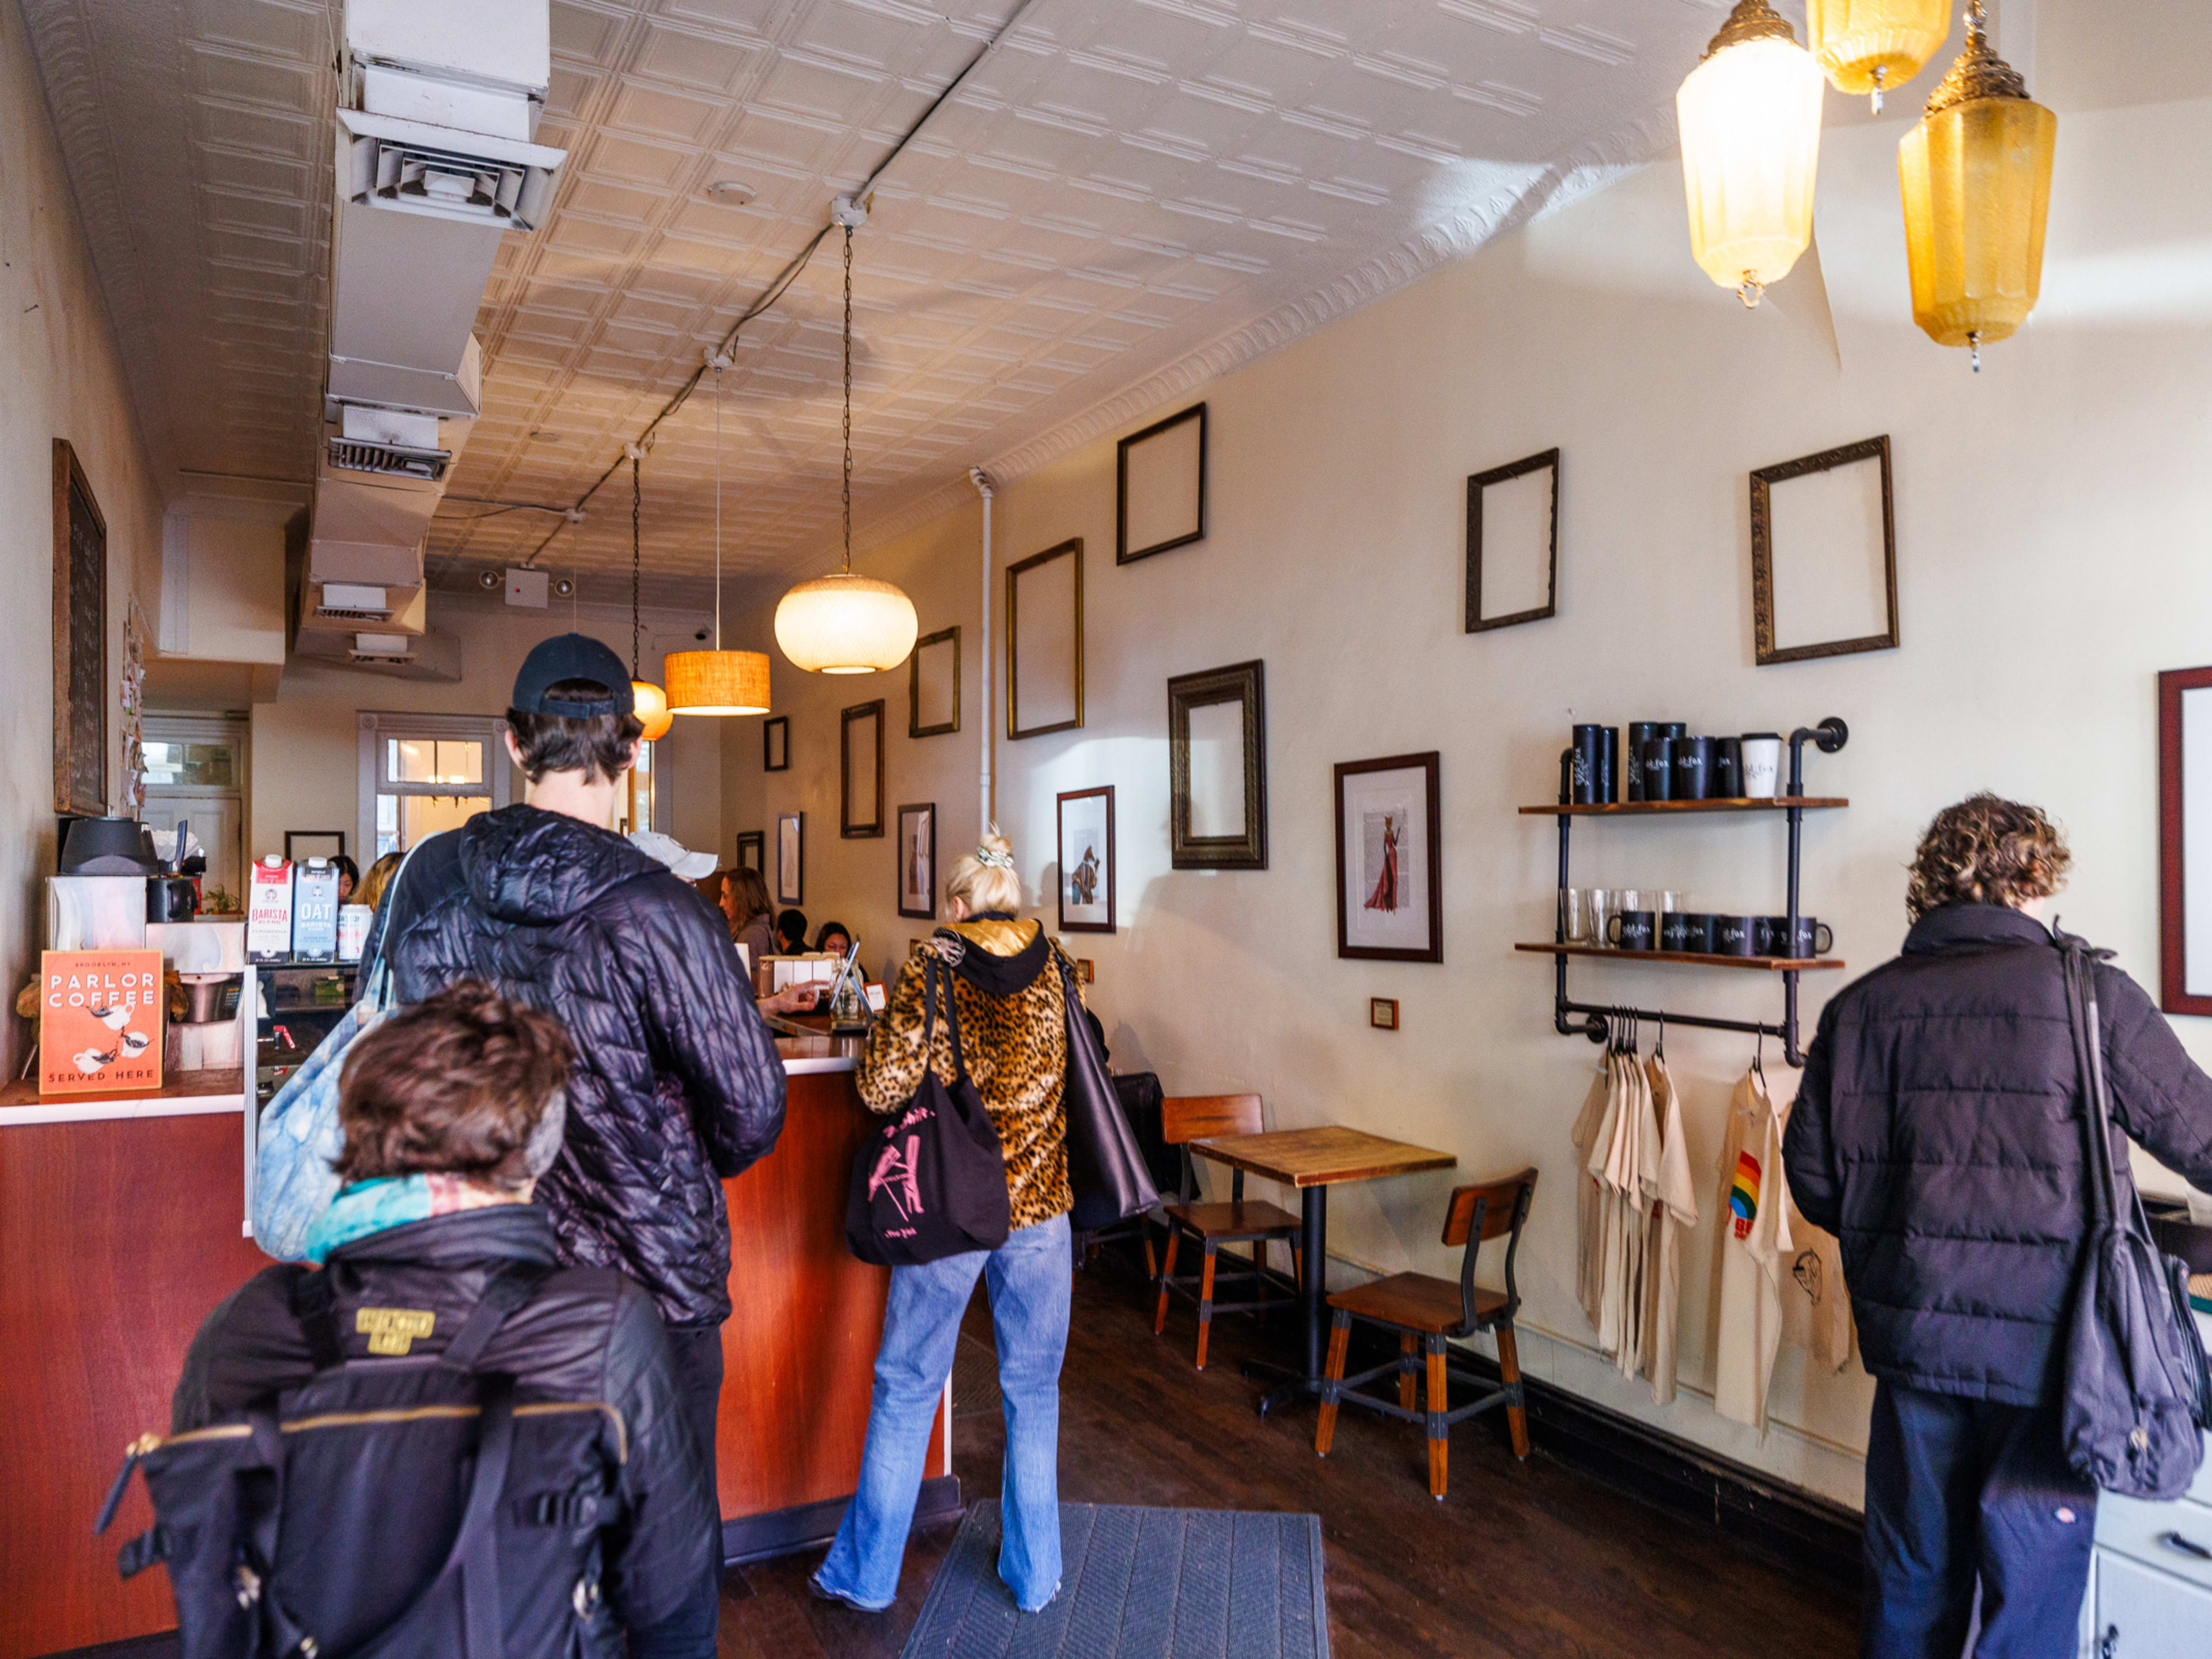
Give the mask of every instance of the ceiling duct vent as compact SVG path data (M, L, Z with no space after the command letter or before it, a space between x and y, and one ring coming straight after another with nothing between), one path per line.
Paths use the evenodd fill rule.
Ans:
M324 583L313 614L319 620L354 623L389 623L394 614L384 586L344 583Z
M402 477L433 482L443 480L452 458L449 451L437 448L423 449L376 441L364 441L334 435L329 439L329 461L333 468L370 474Z
M358 665L405 666L414 662L413 639L409 635L363 633L356 635L348 653L350 660Z
M340 177L349 201L504 229L535 229L552 199L555 173L567 154L562 149L398 118L342 108L336 112L340 126Z

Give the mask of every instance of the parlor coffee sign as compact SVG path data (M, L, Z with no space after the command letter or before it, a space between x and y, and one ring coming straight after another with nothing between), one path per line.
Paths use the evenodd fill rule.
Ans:
M163 963L159 950L45 951L41 957L40 1093L57 1094L157 1090L162 1076Z

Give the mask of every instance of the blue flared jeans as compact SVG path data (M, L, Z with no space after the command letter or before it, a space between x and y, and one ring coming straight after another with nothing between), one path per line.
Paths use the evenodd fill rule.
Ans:
M997 1250L967 1253L893 1271L859 1486L817 1579L822 1589L872 1610L892 1604L924 1469L931 1425L953 1363L962 1316L980 1273L986 1281L991 1305L1006 1425L1001 1501L1003 1540L998 1570L1019 1609L1034 1613L1048 1604L1060 1586L1061 1565L1056 1474L1060 1376L1069 1328L1072 1265L1069 1219L1065 1215L1014 1232Z

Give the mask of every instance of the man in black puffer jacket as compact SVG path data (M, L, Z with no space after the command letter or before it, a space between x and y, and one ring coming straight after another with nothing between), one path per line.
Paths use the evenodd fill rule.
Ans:
M576 1048L564 1147L537 1188L566 1261L618 1267L650 1290L667 1324L711 1487L732 1248L722 1182L772 1150L782 1126L786 1076L720 916L691 886L606 826L641 732L625 667L605 644L572 633L541 643L526 659L516 681L507 746L530 784L525 803L481 815L421 844L380 908L366 957L382 948L403 1005L467 977L559 1016ZM702 1590L702 1651L712 1653L716 1601Z
M1861 1651L1869 1659L1958 1659L1980 1584L1980 1656L2071 1659L2089 1560L2096 1490L2063 1462L2058 1428L2066 1322L2090 1216L2084 1109L2058 951L2036 913L2063 882L2070 854L2041 811L1983 794L1939 813L1920 842L1907 901L1913 923L1901 956L1849 986L1824 1008L1784 1139L1790 1189L1807 1219L1838 1235L1865 1366L1878 1380L1867 1458L1865 1553L1870 1581ZM2099 963L2094 981L2116 1127L2194 1184L2212 1188L2212 1081L2192 1063L2146 993L2122 971ZM2116 1138L2115 1164L2125 1180L2126 1146Z

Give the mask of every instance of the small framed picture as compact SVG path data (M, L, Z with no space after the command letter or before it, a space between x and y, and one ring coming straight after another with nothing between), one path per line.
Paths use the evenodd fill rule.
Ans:
M1060 793L1057 797L1059 878L1059 927L1061 932L1113 933L1115 927L1115 787L1103 787Z
M1079 957L1075 959L1076 976L1079 983L1085 985L1096 983L1096 966L1094 958Z
M755 830L740 832L736 839L737 867L753 871L766 876L765 832Z
M1438 755L1437 751L1337 764L1334 773L1336 802L1338 956L1346 958L1441 963L1441 866Z
M1370 1026L1376 1029L1394 1031L1400 1029L1398 1000L1376 997L1370 999Z
M898 810L899 867L897 886L897 912L902 917L932 920L936 916L937 858L934 803L902 805Z
M1200 402L1121 440L1117 446L1117 562L1124 564L1201 540L1206 535L1207 410Z
M284 835L285 858L288 862L298 863L312 857L333 859L345 856L347 838L343 830L306 831L287 830Z
M775 884L777 903L793 907L804 902L803 864L804 860L804 811L782 814L777 819L778 846Z
M763 771L778 772L788 769L790 763L789 744L789 720L787 716L775 716L764 720L763 727Z
M884 700L879 699L842 710L841 720L841 836L845 838L875 838L884 835L883 802Z

